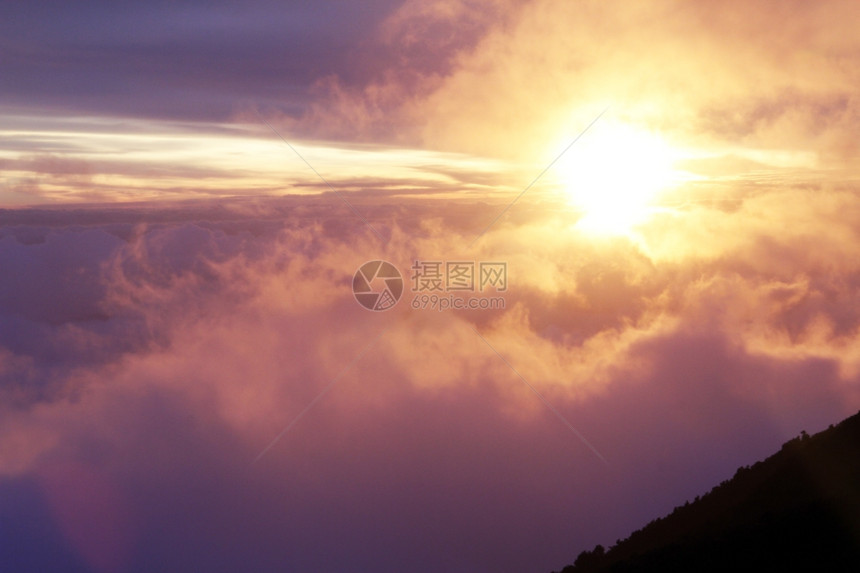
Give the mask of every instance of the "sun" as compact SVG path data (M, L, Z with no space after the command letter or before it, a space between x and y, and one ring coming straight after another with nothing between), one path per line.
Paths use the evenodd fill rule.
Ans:
M570 202L581 214L575 226L594 234L629 234L636 225L646 220L655 209L655 201L660 193L675 186L683 175L672 167L679 155L659 135L621 123L608 122L598 123L578 141L559 162L559 175Z

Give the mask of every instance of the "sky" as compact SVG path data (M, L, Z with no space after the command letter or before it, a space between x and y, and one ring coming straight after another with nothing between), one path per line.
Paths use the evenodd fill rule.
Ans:
M816 432L860 410L860 43L856 2L453 0L156 2L6 2L0 22L0 561L15 571L132 572L152 571L515 572L558 570L595 544L610 545L774 451L802 431ZM392 264L401 277L378 276L379 260Z

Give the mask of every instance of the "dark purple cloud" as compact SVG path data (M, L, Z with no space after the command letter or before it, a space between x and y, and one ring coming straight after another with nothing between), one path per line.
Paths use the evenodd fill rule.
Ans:
M357 3L345 1L313 2L300 1L276 2L262 0L251 2L87 2L74 4L46 1L13 4L4 7L0 33L4 56L0 62L0 96L6 105L66 112L178 119L222 120L230 116L242 101L263 102L295 112L307 104L307 89L322 76L336 74L347 81L367 65L356 66L354 51L371 42L377 26L397 4L391 0Z

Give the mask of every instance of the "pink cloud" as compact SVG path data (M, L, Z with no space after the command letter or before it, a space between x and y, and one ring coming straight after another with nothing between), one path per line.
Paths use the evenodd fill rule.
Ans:
M66 223L29 242L21 228L3 238L0 263L36 272L60 253L69 270L64 282L47 281L41 289L23 289L7 274L0 285L4 323L39 335L3 338L2 369L4 399L0 464L6 485L36 480L51 525L76 558L104 571L143 568L181 569L191 562L224 571L248 562L261 569L416 568L552 569L569 560L572 549L617 538L771 451L800 430L814 431L857 409L856 296L854 244L841 240L856 228L845 196L773 191L745 200L735 211L708 210L710 224L702 226L704 205L642 228L640 240L594 240L564 220L564 210L521 212L492 230L470 257L507 260L510 274L505 311L443 313L411 310L407 296L392 311L371 314L355 303L349 290L354 269L374 256L393 261L405 274L416 258L462 257L487 205L445 205L424 200L362 204L387 240L383 243L357 219L331 219L334 202L262 202L258 208L225 205L227 216L208 217L205 207L160 208L120 230L88 211L65 211ZM473 327L608 461L603 464L474 332ZM335 379L335 383L257 463L251 462ZM655 233L659 227L678 236L677 259ZM47 301L69 292L81 294L54 308ZM98 321L72 309L99 308ZM805 237L821 237L812 256ZM74 218L95 218L84 229Z

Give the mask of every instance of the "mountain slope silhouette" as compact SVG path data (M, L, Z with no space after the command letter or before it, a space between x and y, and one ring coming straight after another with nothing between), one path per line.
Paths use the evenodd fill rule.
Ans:
M700 498L675 508L670 515L655 520L606 551L600 544L591 551L584 551L561 573L624 572L811 571L860 572L860 417L859 413L811 437L805 432L784 444L779 452L762 461L738 469L733 478L725 481Z

